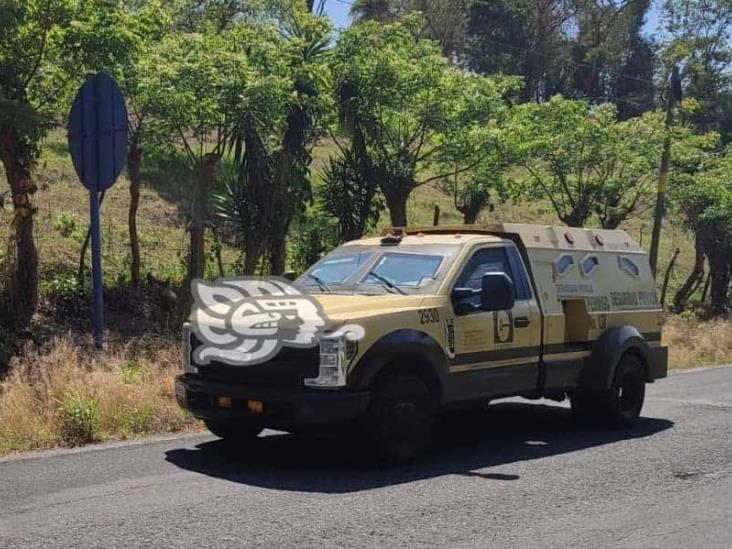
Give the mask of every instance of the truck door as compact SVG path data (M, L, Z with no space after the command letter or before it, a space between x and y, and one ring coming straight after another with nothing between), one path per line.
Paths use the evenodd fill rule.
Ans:
M473 396L510 394L536 389L538 380L541 328L541 317L539 308L531 289L523 262L515 245L489 245L475 250L456 279L454 287L480 288L483 275L492 272L504 272L513 278L515 303L513 309L504 311L483 311L476 307L481 302L478 295L466 299L470 307L455 307L454 331L455 355L451 361L450 372L460 378L459 391L467 398L466 392Z

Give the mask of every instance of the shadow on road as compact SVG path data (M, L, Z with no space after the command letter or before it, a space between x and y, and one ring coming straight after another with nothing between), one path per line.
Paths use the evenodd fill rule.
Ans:
M233 449L220 440L199 444L193 449L183 448L166 451L166 460L181 468L234 482L273 489L329 493L348 493L450 474L464 475L492 481L511 481L520 478L509 468L512 463L537 459L632 439L648 437L673 427L673 422L664 419L642 418L636 427L626 430L590 430L579 427L571 419L569 409L558 406L509 402L491 405L486 412L464 412L450 417L443 428L434 449L415 465L399 468L377 469L369 465L352 446L336 438L281 434L258 438L245 449ZM479 472L475 470L503 466L497 471Z

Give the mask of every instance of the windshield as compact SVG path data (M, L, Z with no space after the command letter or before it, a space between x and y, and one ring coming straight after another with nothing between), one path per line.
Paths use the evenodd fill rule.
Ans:
M398 286L419 287L425 279L434 277L443 259L441 255L426 255L410 253L385 253L380 257L372 268L360 282L364 284L382 284L384 279Z
M336 249L316 263L297 280L296 284L308 292L339 293L428 293L444 274L450 264L449 260L460 250L460 245L444 244L399 245L397 250L395 246L382 246L376 245L366 246L350 244Z
M311 277L315 277L323 282L327 284L335 284L342 283L346 278L357 270L371 254L371 252L359 252L357 253L336 255L326 257L315 265L308 273Z

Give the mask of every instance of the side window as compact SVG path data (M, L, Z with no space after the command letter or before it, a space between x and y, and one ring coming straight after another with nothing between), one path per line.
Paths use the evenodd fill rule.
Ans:
M456 283L456 287L465 287L473 289L480 289L482 278L484 274L494 272L505 272L510 274L507 258L503 247L492 247L478 250L472 256L463 270Z
M480 289L483 275L492 272L505 272L514 280L514 297L518 300L531 299L531 290L518 252L515 247L497 246L478 250L474 253L458 278L455 287L471 288L475 290ZM475 296L468 301L477 306L480 302L479 296Z
M595 272L599 267L599 258L594 255L588 255L582 260L581 264L582 272L585 276L589 276Z
M511 268L510 274L514 280L515 288L515 300L528 300L532 298L532 293L530 283L526 273L525 266L517 248L514 246L510 246L505 250L507 250L509 261Z
M574 260L571 254L563 254L558 257L554 264L555 273L559 276L563 276L567 274L570 268L574 267Z
M623 256L619 256L618 259L620 268L635 277L640 277L640 270L637 264L632 261L629 257Z

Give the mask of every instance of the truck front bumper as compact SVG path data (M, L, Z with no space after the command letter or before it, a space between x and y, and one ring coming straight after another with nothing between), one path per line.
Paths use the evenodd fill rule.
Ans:
M175 381L176 398L180 406L188 410L197 418L213 420L229 420L244 419L260 421L264 427L279 428L286 430L300 426L345 422L356 418L365 413L369 400L369 391L353 392L335 390L301 389L231 385L201 380L190 374L184 374L177 377Z

